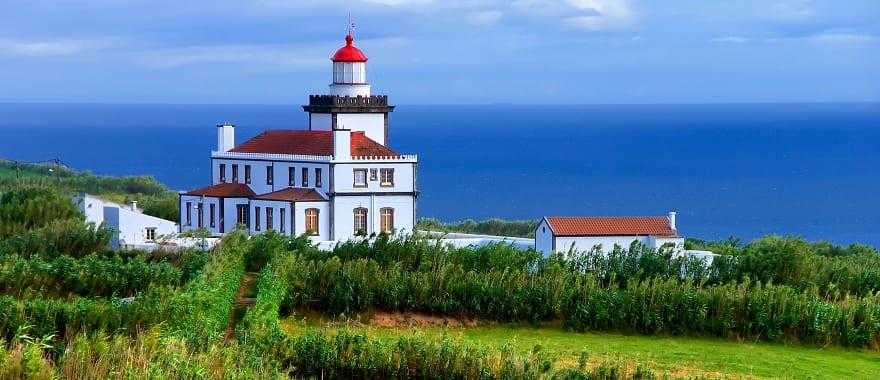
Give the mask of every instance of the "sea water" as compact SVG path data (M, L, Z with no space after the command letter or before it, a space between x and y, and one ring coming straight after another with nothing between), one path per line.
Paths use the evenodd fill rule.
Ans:
M863 242L880 247L880 103L821 104L625 105L574 105L398 106L391 116L390 145L401 153L418 153L418 215L452 221L467 218L535 219L545 215L658 215L677 210L679 230L687 236L715 239L731 236L750 239L767 234L790 234L840 243ZM0 104L0 157L28 161L58 158L74 168L111 175L150 174L178 191L210 184L210 151L216 148L216 122L230 121L236 124L236 140L240 142L267 129L304 129L308 119L299 106L216 105Z

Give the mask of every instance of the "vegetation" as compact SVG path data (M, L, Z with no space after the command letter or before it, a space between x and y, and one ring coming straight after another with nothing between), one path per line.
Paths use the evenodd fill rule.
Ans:
M534 237L534 231L537 225L538 221L530 220L506 220L494 218L480 221L469 219L457 222L449 223L445 223L437 219L429 218L420 218L415 229L423 231L448 232L518 237Z
M423 326L365 326L361 323L336 320L298 315L281 321L285 331L296 333L306 327L332 329L339 328L358 331L376 339L392 341L401 336L417 335L431 339L439 339L445 336L468 343L486 347L500 347L507 345L516 352L526 354L539 344L542 352L554 359L554 368L578 365L585 359L591 369L605 363L626 360L649 364L655 373L711 378L767 378L858 379L869 378L880 371L880 364L874 351L739 341L728 341L711 338L636 335L604 332L575 333L556 326L535 326L511 324L488 324L472 327Z
M651 357L636 355L619 357L597 353L610 342L630 341L615 332L633 333L632 342L652 342L653 352L672 341L705 342L702 347L740 347L741 343L717 340L763 340L823 346L843 362L864 364L856 370L836 364L824 372L792 370L791 374L820 377L865 376L880 346L880 301L877 251L865 246L842 247L787 237L769 237L749 243L688 241L689 246L725 253L711 265L635 245L606 254L579 251L551 257L501 244L459 249L417 236L392 238L384 235L338 245L332 252L318 251L306 237L288 238L270 232L250 239L241 232L230 233L209 253L194 251L169 252L109 251L109 231L85 224L62 192L38 185L40 174L33 172L31 186L20 180L12 187L0 187L0 214L8 224L0 239L0 378L279 378L284 377L618 379L728 375L778 376L769 368L729 371L715 363L703 372L697 359L682 366L654 363ZM306 325L293 328L281 319L310 309L345 318L380 310L387 312L420 311L436 316L477 317L482 321L527 322L535 327L487 326L468 330L463 334L527 329L552 336L553 342L458 337L430 328L415 333L377 332L355 322L329 326ZM815 348L749 344L744 350L807 352L815 358ZM253 303L245 302L253 273L257 273ZM119 188L110 180L104 189L150 191L148 187ZM828 345L867 348L847 351ZM554 343L568 341L566 350L555 348ZM696 335L702 338L672 338L668 335ZM593 337L592 347L578 337Z
M136 201L145 214L173 221L178 220L179 208L177 194L150 176L128 176L124 177L100 176L86 172L76 171L57 165L48 165L21 163L0 159L0 192L5 192L10 189L54 189L60 197L66 197L83 192L99 196L113 202L124 203ZM58 211L48 208L37 208L43 212L50 213ZM3 233L5 223L0 223L0 237ZM0 211L0 221L4 221L2 211Z

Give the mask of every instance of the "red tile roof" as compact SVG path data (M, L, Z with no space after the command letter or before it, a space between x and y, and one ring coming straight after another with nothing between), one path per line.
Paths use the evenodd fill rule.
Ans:
M636 217L546 217L551 229L555 236L619 236L638 235L643 236L647 235L654 236L677 236L677 231L670 228L668 218L664 216L640 216Z
M257 194L246 184L232 183L222 183L210 186L193 190L184 194L186 195L207 196L212 197L251 197Z
M290 187L273 192L260 195L256 197L257 199L283 201L290 201L294 202L299 201L324 201L328 200L315 190L310 188L299 188Z
M260 153L306 155L327 156L333 155L333 131L284 130L268 130L248 140L234 148L230 152L247 153ZM389 157L398 156L398 153L366 137L363 131L352 131L351 136L351 156L376 156Z

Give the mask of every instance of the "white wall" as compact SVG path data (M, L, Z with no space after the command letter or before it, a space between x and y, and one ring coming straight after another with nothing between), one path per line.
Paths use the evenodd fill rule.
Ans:
M226 183L232 183L232 165L238 165L239 183L245 184L245 165L251 165L251 182L248 184L255 193L263 194L283 189L288 187L302 187L302 167L309 168L309 179L308 188L317 188L326 193L329 189L329 164L325 163L315 162L266 161L246 160L214 159L212 165L213 178L212 184L220 184L220 165L225 163ZM315 168L321 168L322 186L316 187ZM273 184L269 185L266 181L267 174L266 167L273 167ZM293 186L289 185L289 170L290 166L295 169Z
M414 192L414 183L413 178L414 164L410 163L364 163L362 164L354 163L352 164L334 164L334 185L332 191L337 192L361 192L365 193L374 192ZM394 186L390 187L383 187L380 185L381 179L379 168L390 168L394 169ZM359 187L354 187L354 169L367 169L367 187L363 188ZM369 169L377 169L377 179L374 181L370 180Z
M553 239L552 232L546 220L542 219L542 221L537 225L535 233L535 249L540 252L542 252L545 256L549 256L553 251Z
M570 251L573 245L575 252L590 252L595 246L600 245L603 252L609 252L613 250L616 245L628 250L633 241L638 241L644 244L648 244L648 237L644 236L596 236L594 237L556 237L556 251L565 253Z
M361 207L368 209L368 218L367 235L380 232L380 208L389 207L394 208L394 223L395 231L401 233L411 233L414 227L415 219L415 197L410 195L364 195L362 196L333 196L333 218L334 228L332 240L345 241L355 235L354 226L354 209Z
M329 91L330 95L345 96L349 96L353 97L360 96L366 97L370 96L371 88L369 84L331 84L329 87Z
M223 226L224 228L223 233L228 233L233 231L237 226L237 205L249 205L250 200L246 198L223 198L224 207L223 214ZM219 232L219 224L218 226L218 234Z
M294 234L297 236L304 234L306 231L305 225L306 227L305 211L310 208L314 208L318 209L319 224L318 227L318 235L313 238L316 240L321 240L323 241L330 240L331 233L330 218L330 202L294 202L295 209L294 214L295 219Z
M100 226L104 221L104 206L108 203L101 199L87 194L80 194L74 197L73 196L73 201L84 215L87 223L92 223L96 226Z
M369 113L347 114L341 113L337 115L337 129L348 129L352 131L364 131L366 136L380 144L385 144L385 116L381 113Z
M290 217L291 213L291 206L290 202L285 201L251 200L250 213L250 234L259 234L267 231L271 228L267 223L267 208L272 208L273 219L271 229L280 233L281 229L280 220L280 209L284 209L286 214L285 221L286 225L284 229L286 234L290 234L291 221ZM260 221L259 219L260 230L256 230L257 221L256 214L256 208L260 207Z
M592 236L590 237L555 237L556 241L556 251L566 253L572 248L572 243L576 252L589 252L594 246L601 245L601 252L609 252L613 250L616 245L624 249L629 249L631 245L635 240L653 249L657 249L665 243L670 242L675 244L679 251L683 246L683 238L657 238L649 236Z
M156 228L156 236L158 240L162 237L173 237L177 232L178 226L173 222L169 221L119 207L105 207L105 220L112 221L113 224L108 223L108 227L113 228L119 233L114 240L118 241L116 246L135 245L139 246L152 242L147 240L147 228Z

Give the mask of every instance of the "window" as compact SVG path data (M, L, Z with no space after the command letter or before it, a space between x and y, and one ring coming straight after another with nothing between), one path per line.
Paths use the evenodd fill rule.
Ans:
M210 223L210 227L214 228L216 224L215 221L215 211L216 205L212 203L212 204L209 205L210 213L210 217L209 221Z
M380 170L380 186L386 187L390 187L394 186L394 169L387 168Z
M367 231L367 208L355 208L353 212L354 212L354 221L353 225L355 234L358 235L366 235Z
M250 184L251 182L251 166L249 165L245 165L245 184Z
M320 168L316 168L315 171L315 187L322 187L322 169Z
M389 207L384 208L380 209L380 228L382 233L392 233L394 229L394 209Z
M267 168L266 166L266 184L269 185L273 185L274 179L274 175L273 168L272 166L268 166Z
M192 205L191 202L187 202L186 205L186 211L185 209L186 217L186 225L190 226L192 225L191 214L191 209Z
M302 187L308 187L309 185L309 172L308 168L304 167L302 169Z
M224 183L226 182L226 165L224 164L219 164L219 182Z
M199 202L197 205L197 214L198 228L202 228L204 225L203 203Z
M146 240L149 241L155 241L156 239L156 227L147 227L146 230Z
M261 228L260 220L261 218L261 211L260 207L255 207L255 230L260 232Z
M378 170L376 169L370 169L370 181L375 181L378 179L378 175L377 174Z
M367 180L366 182L367 176L366 178L367 173L366 169L354 169L354 181L353 186L356 187L367 187Z
M268 207L265 208L266 214L266 231L273 230L274 226L273 219L274 214L273 209L274 208Z
M237 210L237 224L240 226L244 226L248 228L250 227L249 222L249 214L248 205L242 204L236 206Z
M240 165L234 164L232 166L232 182L234 183L238 183L239 179L238 172L238 166Z
M288 171L289 181L289 186L293 187L294 185L295 187L295 167L289 167Z
M305 210L305 223L306 233L313 235L319 235L319 210L314 208L310 208Z
M285 219L286 209L282 208L280 209L279 210L279 220L280 224L279 225L279 229L282 233L286 232L286 223Z

